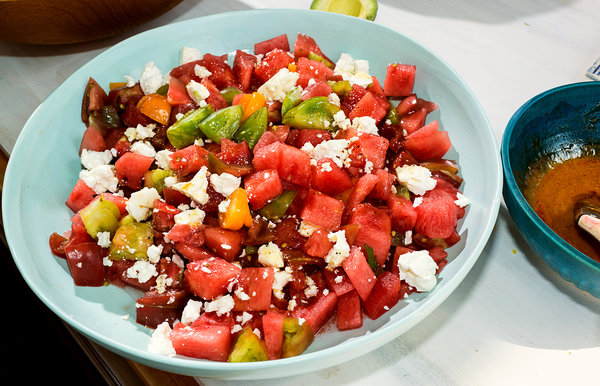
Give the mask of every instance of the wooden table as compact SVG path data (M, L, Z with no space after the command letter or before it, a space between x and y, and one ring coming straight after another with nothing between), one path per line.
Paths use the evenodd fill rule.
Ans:
M355 360L307 375L256 382L238 382L195 378L193 382L208 385L260 384L264 385L351 384L503 385L512 384L598 384L595 368L600 357L600 300L574 287L544 265L519 234L503 204L494 232L475 266L461 285L444 303L424 320L405 334L377 350ZM505 126L515 110L527 100L542 91L563 84L589 80L585 75L586 70L600 55L600 10L597 0L580 0L539 2L530 0L427 1L379 0L380 8L375 22L392 28L424 44L438 54L456 70L472 88L488 114L499 144ZM0 43L0 76L2 116L0 123L0 144L10 152L22 126L39 103L77 68L126 35L98 42L60 47L34 47ZM219 12L252 8L307 8L311 1L289 0L222 0L218 2L186 0L168 13L127 35L176 21ZM166 374L136 367L144 382L154 384ZM99 350L103 363L114 370L121 361Z

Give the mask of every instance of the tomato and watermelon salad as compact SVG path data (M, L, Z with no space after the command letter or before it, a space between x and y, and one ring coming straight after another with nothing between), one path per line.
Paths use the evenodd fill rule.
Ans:
M164 354L233 362L273 360L302 354L319 332L334 326L341 331L361 328L364 318L377 319L413 292L427 292L436 285L436 276L447 263L448 249L460 240L456 222L464 216L468 201L459 190L462 183L457 163L444 157L452 145L448 135L429 114L439 106L414 94L415 65L390 63L383 82L369 74L368 61L342 54L334 63L310 36L298 34L292 46L285 34L254 44L254 50L237 50L230 65L229 55L201 54L197 49L182 47L181 64L165 74L149 62L138 80L125 76L127 82L110 82L108 92L91 77L85 86L82 107L83 132L79 153L83 167L65 205L73 212L70 230L49 236L51 253L66 260L76 286L128 285L143 291L136 301L136 322L154 330L148 350Z

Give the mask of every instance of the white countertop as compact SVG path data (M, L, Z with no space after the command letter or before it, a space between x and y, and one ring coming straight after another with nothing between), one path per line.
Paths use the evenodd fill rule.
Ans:
M534 254L520 235L502 203L494 232L475 266L451 296L422 322L392 342L358 359L314 373L290 378L258 381L260 385L351 384L357 385L381 383L419 385L599 384L595 366L600 358L600 300L576 288L552 271ZM470 86L488 114L499 145L505 125L519 106L538 93L558 85L589 80L584 73L600 55L600 8L597 0L474 0L440 1L379 0L379 11L375 22L396 30L420 42L435 52L459 73ZM24 123L40 102L75 70L109 46L135 33L172 22L225 11L253 8L309 8L310 0L217 1L186 0L167 14L123 36L92 43L63 47L39 47L0 43L0 117L0 145L10 152ZM197 378L204 385L254 384L250 382L217 381Z

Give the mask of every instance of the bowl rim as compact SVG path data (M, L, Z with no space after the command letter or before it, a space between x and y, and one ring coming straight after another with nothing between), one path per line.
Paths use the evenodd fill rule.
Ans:
M74 320L66 321L80 332L98 343L129 357L135 357L142 362L158 368L194 375L199 375L198 371L217 372L219 378L242 377L239 379L254 379L243 372L258 370L273 370L291 366L292 374L297 374L292 370L294 366L310 365L316 361L326 358L328 367L362 355L399 336L396 332L400 327L404 332L418 324L448 297L464 279L480 256L489 240L498 216L503 183L502 166L496 140L488 117L478 98L463 78L443 59L427 46L402 32L380 24L373 24L373 26L399 36L420 46L459 80L466 93L472 98L476 108L485 124L481 129L488 131L488 139L496 150L490 162L495 166L493 171L495 175L492 203L486 207L490 214L485 222L480 225L484 228L479 240L459 271L454 275L441 293L423 299L420 307L413 312L412 316L366 334L357 339L352 338L337 345L294 357L259 363L227 363L199 360L187 357L168 357L129 347L120 342L112 341L110 347L105 345L106 338L98 335L93 329ZM199 19L226 18L233 14L260 15L265 13L272 14L285 14L289 13L306 15L317 14L329 18L346 18L356 23L368 24L373 22L348 16L322 11L295 9L270 9L266 8L224 12L197 17L165 25L131 36L95 55L71 74L65 81L79 72L100 55L106 55L119 49L123 46L139 40L141 35L145 36L159 29L181 27L194 24ZM48 307L60 316L64 315L25 275L24 279L30 287ZM39 113L39 107L55 94L56 89L40 103L23 127L28 127L29 121ZM333 352L339 351L340 346L347 350L344 360L340 354L337 360ZM7 176L14 174L15 165L8 160ZM15 148L24 142L25 135L19 135ZM11 215L12 210L2 213L5 220ZM15 247L10 244L11 254L16 254ZM222 375L224 370L230 372L232 376ZM20 260L14 258L20 271ZM8 194L8 189L4 189L3 196ZM258 378L272 378L268 376Z
M600 270L600 263L594 260L578 250L562 238L547 225L535 212L525 198L522 192L518 186L512 170L510 154L509 153L509 143L513 135L513 131L527 110L533 105L539 101L552 94L558 93L575 88L588 87L600 87L600 82L590 81L582 81L558 86L542 92L533 97L523 104L512 116L507 125L503 135L501 147L501 155L505 179L504 190L508 192L516 201L519 207L539 232L549 239L564 252L569 254L575 258L581 263L595 269Z

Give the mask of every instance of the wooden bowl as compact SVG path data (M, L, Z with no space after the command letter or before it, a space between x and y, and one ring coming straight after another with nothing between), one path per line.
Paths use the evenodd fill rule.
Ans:
M55 45L85 42L113 36L148 22L163 14L181 2L181 0L43 0L0 0L0 40L30 44Z

